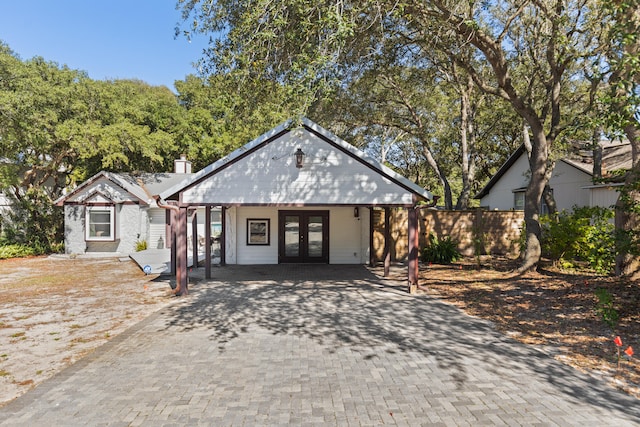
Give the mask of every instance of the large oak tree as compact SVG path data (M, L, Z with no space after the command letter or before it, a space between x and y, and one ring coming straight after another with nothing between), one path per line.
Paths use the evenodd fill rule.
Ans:
M485 93L505 101L527 125L531 140L530 177L525 200L526 248L522 270L535 269L540 257L540 201L550 175L550 152L572 118L565 115L567 105L574 107L583 103L584 90L576 90L576 84L582 81L581 73L591 62L598 61L607 24L599 3L593 0L534 0L487 2L483 1L412 1L386 2L373 0L352 2L307 2L303 0L253 0L248 2L179 0L185 18L194 23L190 30L213 34L215 40L203 62L212 68L286 82L297 88L301 101L301 112L305 114L315 101L331 94L336 87L341 87L344 78L368 66L378 53L386 49L388 38L403 37L402 47L425 57L433 53L447 57L470 76L475 86ZM397 50L397 58L402 62L402 51Z

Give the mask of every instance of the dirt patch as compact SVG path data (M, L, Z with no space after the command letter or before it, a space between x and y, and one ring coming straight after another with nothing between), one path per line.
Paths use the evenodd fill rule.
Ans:
M449 266L431 265L421 268L421 283L424 292L458 306L468 314L492 321L500 331L523 343L546 347L556 359L580 370L605 379L615 387L640 398L640 364L637 359L640 355L640 283L612 277L562 271L549 265L544 266L538 272L521 275L515 274L516 261L501 259L486 259L479 265L473 258ZM619 321L613 330L604 321L598 306L599 299L596 295L597 289L605 289L613 298L613 308L619 315ZM620 366L618 370L618 349L613 340L618 335L622 340ZM622 353L630 345L637 355L629 359Z
M115 258L92 258L36 257L0 261L0 406L29 390L157 310L175 300L171 293L168 280L160 280L157 275L146 276L133 261L121 261Z

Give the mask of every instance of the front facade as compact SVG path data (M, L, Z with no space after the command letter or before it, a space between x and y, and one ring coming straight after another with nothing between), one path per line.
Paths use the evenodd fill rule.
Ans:
M343 264L365 264L371 259L372 235L371 217L373 207L404 207L414 211L417 203L431 199L430 193L372 159L362 152L309 120L304 119L297 127L291 122L285 123L205 168L178 185L159 194L158 204L172 210L178 281L186 286L186 272L179 271L187 242L185 237L190 209L205 207L205 218L213 207L221 207L221 235L222 263L245 264L310 263ZM417 242L417 218L413 229ZM417 246L415 250L417 269Z
M135 176L102 171L80 185L68 194L56 201L56 205L64 207L65 235L65 253L78 255L92 253L106 253L118 255L127 255L135 251L137 246L144 242L148 248L160 249L167 248L167 211L157 206L151 194L154 190L167 188L184 179L190 174L163 173ZM203 222L199 229L200 235L204 235Z

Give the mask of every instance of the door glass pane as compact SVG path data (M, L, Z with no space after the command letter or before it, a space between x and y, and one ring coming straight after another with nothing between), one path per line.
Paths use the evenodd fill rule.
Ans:
M300 229L299 216L295 215L286 215L284 221L284 228L285 226L284 234L285 256L290 257L295 257L300 255Z
M323 220L322 216L308 216L308 257L322 257L323 251Z

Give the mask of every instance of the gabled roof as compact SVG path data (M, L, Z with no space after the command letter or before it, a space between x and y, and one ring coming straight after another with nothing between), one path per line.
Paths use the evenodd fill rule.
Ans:
M264 134L187 178L178 184L160 193L159 197L165 200L174 198L180 193L225 169L275 140L300 127L341 151L357 162L368 167L384 178L395 183L411 193L419 199L432 200L431 193L392 170L345 141L308 119L304 118L300 121L301 126L296 126L297 122L289 120Z
M488 194L492 188L521 156L526 153L525 146L521 145L505 162L491 178L485 186L474 198L476 199L480 199Z
M602 175L605 177L612 172L618 170L626 170L630 169L632 164L631 151L631 146L629 142L614 143L608 142L601 143L602 149ZM480 199L488 194L492 188L523 154L527 154L524 145L521 145L507 160L491 178L485 186L474 198ZM593 176L593 172L594 164L592 154L590 151L588 155L580 156L569 156L559 160L589 175Z
M101 171L81 184L69 193L61 197L55 201L55 206L61 206L68 200L72 199L87 189L94 183L101 179L105 179L113 183L130 194L142 204L147 205L155 204L153 197L163 191L181 181L185 178L186 174L166 173L145 173L138 175ZM114 203L118 203L118 200L113 200Z

